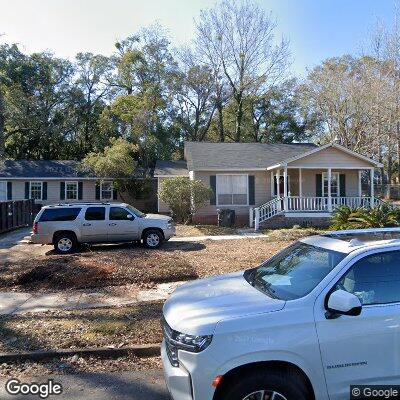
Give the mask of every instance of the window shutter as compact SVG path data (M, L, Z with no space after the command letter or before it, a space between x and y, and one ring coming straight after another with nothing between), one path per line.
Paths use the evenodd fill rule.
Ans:
M47 200L47 182L43 182L42 187L42 198L43 200Z
M210 200L210 204L212 205L216 205L216 175L211 175L210 178L210 188L211 188L213 193L212 194Z
M25 182L25 199L29 199L29 188L30 184L29 182Z
M12 182L7 182L7 200L12 200Z
M60 200L64 200L65 198L65 182L60 182Z
M340 174L339 179L339 185L340 193L340 197L345 197L346 195L346 175L344 174Z
M118 196L118 194L117 189L113 187L113 200L117 200Z
M78 200L82 200L83 196L83 182L78 182Z
M316 174L316 197L322 197L322 174Z
M100 200L100 182L96 182L95 191L95 198L96 200Z
M249 199L249 205L255 205L255 176L253 175L249 175L248 177L248 181Z

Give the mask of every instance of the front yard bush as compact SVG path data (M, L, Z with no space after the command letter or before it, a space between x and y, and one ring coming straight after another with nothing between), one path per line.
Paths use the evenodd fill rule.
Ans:
M394 207L388 204L384 203L375 208L366 208L362 207L356 208L351 208L347 206L342 206L335 210L331 219L331 229L337 230L348 229L362 229L373 228L394 227L399 226L400 216L400 209Z
M205 205L205 204L211 197L212 193L211 189L206 187L200 180L190 180L189 178L181 177L177 177L175 178L169 178L161 183L159 194L160 199L169 206L172 211L173 217L177 222L187 223L191 221L192 217L199 208Z

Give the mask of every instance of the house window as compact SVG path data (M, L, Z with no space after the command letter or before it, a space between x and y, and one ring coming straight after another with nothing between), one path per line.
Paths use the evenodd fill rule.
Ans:
M7 199L7 182L0 182L0 201L6 201Z
M101 200L112 200L113 196L113 183L110 181L103 181L105 182L101 182L100 190L101 196Z
M331 196L334 197L339 197L340 195L339 180L339 173L332 173L331 176ZM322 192L322 196L327 198L328 194L328 175L327 173L323 173Z
M43 183L38 181L31 181L30 184L30 196L28 196L32 199L38 200L42 200L43 188Z
M248 175L217 175L217 205L248 205Z
M74 200L78 199L78 183L76 182L66 182L65 187L65 199L68 200Z

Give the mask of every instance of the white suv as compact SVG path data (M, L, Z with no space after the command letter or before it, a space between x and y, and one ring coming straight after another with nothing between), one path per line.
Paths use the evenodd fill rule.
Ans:
M195 281L178 288L164 305L163 314L164 340L162 346L162 355L167 385L174 400L287 400L324 399L337 400L350 398L350 384L400 384L400 229L379 229L379 230L343 231L302 239L255 268L246 271Z
M175 228L172 218L168 216L155 214L145 214L130 205L122 203L72 203L43 207L35 218L31 238L32 242L43 244L53 244L58 253L69 253L75 250L78 244L85 243L131 242L139 240L143 240L144 245L150 248L158 248L164 240L168 240L175 235Z

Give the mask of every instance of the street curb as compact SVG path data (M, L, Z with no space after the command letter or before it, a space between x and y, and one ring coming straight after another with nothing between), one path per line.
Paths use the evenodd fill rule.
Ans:
M38 361L55 358L70 357L76 355L84 357L85 356L96 356L106 358L114 358L129 355L127 354L132 354L138 357L148 357L160 355L160 344L150 344L148 345L138 345L130 347L114 348L105 347L99 348L88 348L66 349L43 351L35 351L15 353L0 353L0 364L5 363L21 361Z

